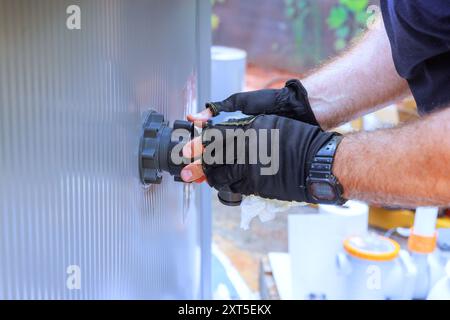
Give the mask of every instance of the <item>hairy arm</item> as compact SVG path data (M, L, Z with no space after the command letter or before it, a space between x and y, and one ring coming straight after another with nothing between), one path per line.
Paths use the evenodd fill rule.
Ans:
M342 56L337 58L313 73L302 81L309 94L310 102L315 116L322 128L331 129L395 102L410 94L407 82L399 76L395 68L391 52L389 40L381 18L352 49Z
M346 198L362 200L372 204L409 207L428 206L450 206L450 108L417 121L397 128L370 132L364 132L346 136L338 148L333 171L343 185Z

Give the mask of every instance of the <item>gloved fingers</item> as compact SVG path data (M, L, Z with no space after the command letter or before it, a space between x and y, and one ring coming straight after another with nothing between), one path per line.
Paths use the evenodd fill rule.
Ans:
M208 108L196 114L191 114L187 116L188 121L192 122L194 123L196 127L202 128L207 121L213 116L212 111Z
M181 174L181 178L182 178L184 182L195 182L200 183L205 181L206 179L204 172L202 167L201 160L197 160L191 164L188 165L182 170Z
M225 100L221 102L217 102L209 103L206 104L207 109L211 112L212 116L217 116L219 113L224 112L230 112L237 111L239 108L236 107L236 99L239 95L240 94L235 94Z
M210 185L218 190L225 186L230 186L242 180L244 176L245 166L243 165L222 165L220 166L207 166L205 174Z
M183 153L183 157L190 159L201 157L204 151L204 148L201 137L196 137L185 145L183 148L182 153Z

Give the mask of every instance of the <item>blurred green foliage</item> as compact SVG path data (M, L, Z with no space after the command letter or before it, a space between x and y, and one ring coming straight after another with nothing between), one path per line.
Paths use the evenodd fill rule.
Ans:
M292 23L297 51L304 59L311 59L313 63L318 63L325 57L322 48L323 44L322 40L323 36L322 26L324 13L320 5L320 1L314 0L284 0L285 6L285 15ZM369 0L337 0L337 2L331 9L329 13L325 13L326 17L326 22L330 31L333 31L335 36L334 49L338 52L346 48L349 42L360 34L364 30L368 16L367 9L369 4ZM304 29L308 25L308 32Z
M290 55L287 62L291 65L301 67L316 65L320 63L331 54L339 52L345 49L351 41L360 35L366 27L367 22L369 18L368 7L377 0L279 0L277 2L283 11L286 21L289 23L294 36L295 50L294 56ZM220 18L214 13L211 19L213 31L217 30L220 24ZM271 47L273 51L289 51L282 48L283 45L275 41ZM213 7L222 4L226 4L227 0L210 0ZM252 0L256 2L259 0ZM272 18L268 16L267 19Z
M334 45L336 51L340 51L346 48L348 42L361 33L366 26L366 22L369 16L367 9L370 0L340 0L331 10L327 20L328 27L332 30L334 30L336 39Z
M291 21L295 40L296 52L296 58L298 64L310 63L315 64L319 63L322 58L322 13L319 4L317 0L284 0L285 7L284 9L286 18Z
M211 26L213 31L217 29L218 28L220 23L220 19L218 15L214 13L212 13L211 20ZM223 3L226 1L224 0L210 0L212 7L219 3Z

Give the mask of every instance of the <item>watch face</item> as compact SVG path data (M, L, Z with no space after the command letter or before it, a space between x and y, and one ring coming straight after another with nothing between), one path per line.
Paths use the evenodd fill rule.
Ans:
M319 200L332 201L336 199L336 193L332 185L329 184L325 182L314 182L310 184L310 192L313 196L315 198Z

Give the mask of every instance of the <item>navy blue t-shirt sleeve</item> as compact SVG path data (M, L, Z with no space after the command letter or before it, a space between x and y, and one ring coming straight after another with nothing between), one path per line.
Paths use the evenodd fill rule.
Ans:
M450 107L450 0L381 0L381 5L384 21L391 45L394 61L399 74L408 81L421 113L427 113L441 108Z

